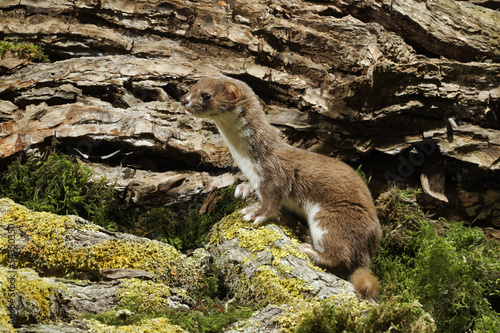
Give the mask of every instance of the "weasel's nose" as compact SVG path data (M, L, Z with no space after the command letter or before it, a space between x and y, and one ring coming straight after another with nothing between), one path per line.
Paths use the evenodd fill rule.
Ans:
M185 106L186 105L188 104L188 100L183 96L184 97L181 97L180 101L181 105Z

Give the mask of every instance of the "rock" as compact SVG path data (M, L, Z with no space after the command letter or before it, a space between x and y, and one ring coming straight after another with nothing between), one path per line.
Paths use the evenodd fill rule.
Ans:
M440 150L445 156L449 156L462 161L474 164L480 167L495 170L500 170L500 137L497 130L492 129L488 129L473 125L462 125L454 128L450 134L448 130L439 130L429 131L424 133L424 138L431 138L438 146Z
M29 333L84 333L89 331L86 329L82 329L73 325L67 324L43 324L39 325L31 325L20 328L18 328L16 332Z
M227 291L226 306L233 302L250 305L258 309L251 318L240 321L225 329L229 332L289 332L298 326L325 301L333 307L347 305L360 316L378 307L376 303L359 299L351 284L315 266L299 248L299 241L287 227L272 223L256 228L243 221L238 211L219 221L211 231L206 249L200 248L187 255L181 254L166 244L134 236L105 231L89 222L77 217L34 212L7 199L0 199L0 243L5 250L1 252L0 283L9 290L0 294L0 323L6 332L14 332L14 328L26 332L70 332L107 332L142 331L147 328L160 332L185 332L181 327L171 324L166 318L145 319L132 325L111 326L94 319L82 319L83 314L100 315L122 321L135 314L129 309L147 310L154 314L161 314L170 309L183 309L191 314L208 305L202 301L191 296L205 287L216 273L219 280L218 288ZM104 275L110 277L111 281L98 280L98 269ZM214 307L213 311L225 311L223 306ZM93 280L79 280L83 274Z
M108 280L113 280L131 278L135 278L145 280L155 280L156 276L149 272L142 270L120 269L103 269L98 273L104 278Z
M126 203L133 203L146 206L157 206L170 205L182 203L191 203L194 199L207 194L214 189L226 188L234 183L238 179L236 174L229 172L214 175L208 172L201 172L186 170L158 172L140 169L132 166L126 167L117 166L111 167L94 162L90 164L95 171L94 176L95 181L104 176L105 176L109 184L113 184L115 189L118 193L119 197L124 198ZM146 164L150 162L149 159L144 158L137 161ZM126 161L132 162L131 158Z
M15 112L18 108L16 105L11 102L2 100L1 102L0 100L0 121L3 122L11 120L14 118L14 114Z
M199 278L207 267L207 255L201 255L188 257L166 243L130 235L109 232L89 222L75 216L60 216L55 214L31 211L20 205L14 203L8 199L0 199L0 222L1 242L3 247L7 248L8 241L7 233L15 234L16 240L15 246L10 247L8 255L3 253L0 262L5 266L9 266L9 260L14 259L16 267L30 267L45 275L60 277L73 277L98 279L100 269L136 269L143 270L156 275L158 281L165 283L172 287L179 287L196 290L201 287L202 282Z
M391 31L396 31L407 40L430 53L461 61L474 61L484 57L500 57L500 45L498 39L500 28L492 23L500 19L499 12L488 8L471 5L462 1L443 0L432 2L414 0L410 1L398 0L385 3L377 0L364 1L360 4L351 0L333 1L333 3L350 14L364 21L375 21Z
M9 274L13 274L15 286L14 298L4 297L0 302L6 307L14 300L16 318L13 322L14 326L38 325L23 328L27 331L57 329L46 325L48 320L68 322L83 313L102 313L114 308L135 295L141 295L144 306L155 308L183 306L189 308L196 303L189 298L187 291L202 287L209 260L213 259L225 287L239 303L253 303L262 306L269 304L286 309L301 304L309 303L334 296L355 294L350 284L314 266L304 254L300 252L298 240L292 237L289 230L273 224L254 229L245 224L237 212L217 224L210 236L209 253L200 248L187 257L166 244L133 236L105 231L81 218L29 211L7 199L0 199L0 241L9 251L2 253L2 265L12 265L23 268L12 271L2 268L1 273L6 285ZM75 281L70 277L86 276L96 280L99 269L104 276L112 275L113 281ZM82 330L102 325L95 321L85 321ZM157 282L140 280L135 277L145 276L149 278L157 275ZM40 298L29 290L39 290L44 296ZM8 314L4 312L2 322L9 323ZM15 245L9 245L9 237L16 237ZM33 269L39 272L48 277L41 277ZM291 311L277 311L283 315ZM33 286L24 283L27 278ZM270 317L269 310L262 310Z
M276 333L283 332L283 327L280 326L276 319L290 311L291 307L286 305L277 306L275 305L270 305L254 314L250 319L239 322L230 326L225 332L232 333L239 333L237 332L246 333Z
M484 228L483 231L487 237L491 239L495 239L499 241L500 241L500 230L492 228Z
M445 183L444 164L439 161L428 161L422 169L422 172L420 176L420 180L422 185L422 190L427 194L438 200L443 202L448 203L448 200L446 196Z
M244 222L239 213L234 213L216 224L209 236L209 243L206 248L214 258L215 267L221 271L224 282L232 295L247 304L272 305L292 304L313 299L321 300L338 294L353 294L354 290L350 283L322 270L313 264L305 254L300 251L300 244L298 240L289 229L271 223L261 227L253 227L250 222Z
M0 60L0 74L10 73L14 72L18 69L21 68L30 62L30 60L25 58L21 58L14 55L10 52L6 52L6 53Z

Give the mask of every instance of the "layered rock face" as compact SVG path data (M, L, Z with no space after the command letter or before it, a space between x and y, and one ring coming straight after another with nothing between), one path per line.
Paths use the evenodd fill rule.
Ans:
M67 152L79 155L90 163L98 163L131 201L149 204L169 204L189 201L195 195L232 183L235 179L232 161L213 124L187 117L180 109L178 99L199 78L209 73L220 72L246 81L262 99L271 122L282 130L287 140L297 146L338 157L359 165L373 176L372 190L376 193L383 192L392 182L424 188L430 208L438 206L452 212L449 216L470 221L476 219L489 226L499 226L498 192L500 187L498 131L500 127L499 26L500 13L489 3L443 0L431 3L415 1L335 1L313 4L300 1L207 2L161 1L102 1L92 0L38 1L2 1L0 36L6 41L39 43L50 57L51 63L28 63L6 56L2 61L3 76L0 82L0 157L5 161L25 150L40 149L53 141Z

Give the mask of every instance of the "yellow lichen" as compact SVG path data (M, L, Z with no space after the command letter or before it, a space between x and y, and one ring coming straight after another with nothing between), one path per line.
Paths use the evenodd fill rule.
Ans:
M16 270L9 270L4 267L0 267L0 286L1 290L0 297L0 308L9 308L10 304L14 306L15 315L28 318L31 317L37 322L47 322L50 318L50 311L57 297L66 291L66 287L62 284L51 280L40 278L36 272L31 269L27 268ZM3 316L1 320L2 324L6 322L11 322L7 312L7 317ZM24 304L19 308L17 305Z
M210 243L219 243L222 239L229 240L237 237L241 229L247 228L251 228L251 223L243 221L240 214L238 212L234 212L224 218L220 221L213 227L211 232L207 238Z
M342 294L334 295L326 299L323 303L331 304L331 305L336 307L341 308L347 307L352 314L352 316L358 318L362 318L362 314L372 310L375 306L379 306L375 303L373 303L363 299L358 298L356 294L346 292Z
M320 303L316 300L309 301L302 301L290 306L281 314L273 319L273 320L281 330L281 332L286 333L292 333L296 328L302 324L306 316L314 310Z
M238 237L240 247L247 248L254 252L261 251L267 249L273 254L274 258L273 265L281 265L281 261L288 255L292 255L301 259L307 260L308 266L318 271L323 271L325 270L313 264L306 255L300 249L300 243L296 236L290 228L279 224L279 230L268 225L258 227L254 227L251 222L245 222L239 212L234 212L217 223L212 230L208 237L210 244L219 243L223 240L229 240ZM285 244L278 247L274 242L285 239L284 235L288 236L290 240L291 245ZM285 272L291 269L283 266L281 267Z
M2 300L0 298L0 332L11 333L15 333L15 330L10 321L10 316L8 311Z
M260 227L255 230L251 230L242 228L238 230L237 236L239 240L238 246L242 247L247 248L254 252L261 251L269 247L274 246L274 241L278 240L283 239L283 235L279 231L275 230L271 230L263 227Z
M362 325L362 321L365 313L366 314L377 306L375 303L371 303L365 300L360 300L354 293L344 293L342 294L334 295L322 301L315 300L299 302L290 306L281 314L272 320L280 327L282 333L292 333L304 322L305 318L320 310L322 307L329 306L337 309L342 312L343 308L348 310L352 317Z
M158 283L151 281L145 281L133 278L125 280L121 283L116 296L122 305L135 302L135 303L140 302L141 307L152 309L160 309L168 306L168 297L171 296L170 288L164 284Z
M259 268L252 280L252 284L261 288L266 291L266 298L269 303L277 305L286 304L294 304L298 302L306 300L306 298L302 293L312 291L313 289L306 281L296 278L289 277L285 278L268 267L263 266Z
M180 333L187 332L180 327L176 325L171 324L169 320L165 318L156 318L154 319L144 320L137 324L117 327L100 323L99 321L91 319L86 319L89 329L89 333Z
M245 302L263 305L268 304L292 304L305 301L309 292L314 290L306 281L289 275L295 268L284 259L290 255L304 260L315 269L321 270L318 266L313 266L309 259L300 249L300 243L288 228L271 224L255 228L250 222L243 221L241 214L236 212L223 219L215 225L209 237L210 243L215 244L221 243L225 240L237 239L238 246L250 250L251 256L240 258L240 263L246 266L258 263L260 256L264 256L266 251L272 255L272 261L249 270L256 272L249 275L244 269L236 266L228 267L228 263L223 260L221 265L226 266L224 270L225 279L237 298ZM292 237L289 242L287 236Z
M93 272L107 268L141 269L156 274L158 279L173 285L188 285L196 288L198 281L197 264L168 244L150 240L140 240L133 237L120 239L113 238L96 243L82 244L73 241L71 235L76 232L89 234L89 240L94 236L98 239L98 227L73 216L61 216L50 213L29 211L26 207L16 204L9 199L0 199L0 243L5 245L7 236L6 231L8 225L13 226L16 233L16 239L23 237L23 243L16 242L17 250L20 255L16 259L16 266L21 267L30 267L54 276L63 276L70 277L76 272ZM0 255L1 263L6 267L9 263L9 258L6 250L2 250Z

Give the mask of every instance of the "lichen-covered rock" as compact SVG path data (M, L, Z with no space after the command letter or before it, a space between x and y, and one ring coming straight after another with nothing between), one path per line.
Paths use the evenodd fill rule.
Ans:
M324 271L313 264L305 254L300 251L298 239L286 228L272 223L259 227L255 227L249 222L243 221L240 213L236 212L221 220L214 228L209 236L208 251L213 255L215 265L221 272L222 279L232 295L241 302L263 306L270 304L277 305L287 304L291 305L314 299L320 300L335 295L355 293L350 283Z
M275 306L277 305L269 305L256 313L250 318L236 323L230 326L226 331L228 333L276 333L284 331L279 325L276 319L280 317L284 314L288 312L291 306L285 305Z
M200 278L207 268L208 256L201 248L193 256L188 257L169 245L161 242L124 234L109 232L81 218L74 216L61 216L50 213L31 211L9 199L0 199L0 263L7 267L30 267L45 275L60 277L97 278L99 270L109 268L139 269L155 274L158 280L170 286L197 290L201 285ZM9 244L9 239L14 241Z
M203 280L208 269L209 253L203 249L197 249L188 257L167 244L135 236L109 232L77 216L62 216L50 213L32 211L8 199L0 199L0 264L5 267L0 267L0 325L7 332L14 332L14 328L26 325L39 325L28 330L43 332L57 331L59 326L50 327L53 321L67 322L87 313L97 314L135 302L144 308L159 309L193 306L194 302L186 290L195 291L203 286ZM149 280L145 281L136 278L97 282L74 280L81 277L98 280L101 269L117 269L140 270L150 279L153 275L156 281ZM159 319L121 328L119 332L143 332L149 327L152 332L183 332L181 328L169 324L166 319ZM117 329L89 320L80 330L92 332L113 332Z
M34 270L27 268L16 270L9 270L4 267L0 267L0 322L1 332L14 332L14 328L29 332L61 332L65 329L86 332L88 328L96 326L92 321L87 322L79 320L83 314L98 314L111 311L119 315L121 310L127 312L126 307L133 303L137 309L152 309L156 311L181 307L188 308L195 303L184 288L172 288L160 282L145 281L134 278L110 282L96 282L40 277Z
M155 318L153 319L147 319L136 325L130 325L117 327L101 323L95 320L87 320L89 328L88 332L93 333L144 333L148 332L153 333L180 333L187 332L180 327L175 325L172 325L168 319L164 318Z
M380 310L377 303L359 299L355 294L349 293L344 293L328 297L321 302L316 299L308 301L302 301L295 304L269 305L254 314L251 318L237 322L226 329L226 333L290 333L294 332L306 321L320 311L325 306L340 310L338 316L341 317L340 312L347 308L354 327L371 327L365 325L369 317L373 318L373 314ZM435 328L434 322L430 316L424 312L424 314L413 321L410 320L410 325L404 328L420 328L411 332L433 332ZM420 304L414 306L421 308ZM383 315L378 318L383 319ZM395 321L395 325L399 324Z
M60 319L59 306L68 295L66 286L58 282L54 279L39 277L37 273L31 269L27 268L11 271L4 267L0 267L0 310L0 325L13 330L12 326L17 326L51 320Z
M57 323L55 324L49 324L31 325L22 327L17 329L17 333L84 333L88 332L85 326L81 327L76 327L75 325L64 323ZM82 324L78 323L79 326L82 326Z

